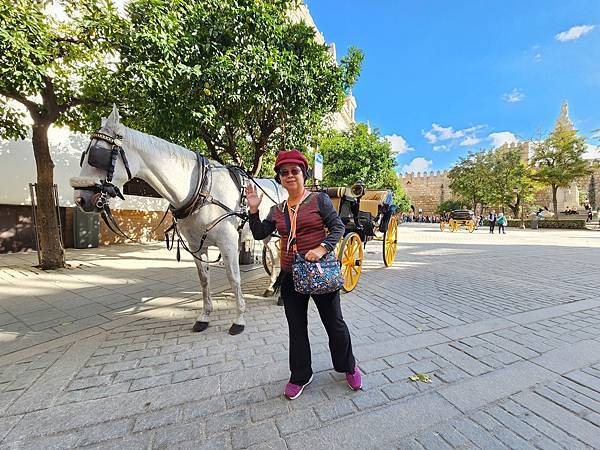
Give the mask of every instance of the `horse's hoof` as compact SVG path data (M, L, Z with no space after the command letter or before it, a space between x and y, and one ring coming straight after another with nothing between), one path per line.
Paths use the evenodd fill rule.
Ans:
M274 289L268 289L263 293L263 297L270 297L274 295Z
M206 322L196 321L192 329L193 332L201 332L207 329L209 324L210 323Z
M244 325L235 324L235 323L230 327L229 332L229 334L232 335L237 335L243 332L245 327Z

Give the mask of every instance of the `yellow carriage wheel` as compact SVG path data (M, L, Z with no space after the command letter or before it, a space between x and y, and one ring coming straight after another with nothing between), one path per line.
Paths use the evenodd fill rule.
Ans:
M344 275L345 281L343 288L344 292L350 292L355 288L361 275L363 258L363 249L361 240L358 234L354 232L352 232L345 236L340 246L338 257L341 263L342 273Z
M475 224L474 224L473 220L468 220L466 223L467 229L469 233L471 233L473 232L475 228Z
M392 216L388 225L388 227L383 237L383 257L384 263L386 267L390 267L395 260L396 255L397 251L397 241L398 227L397 218L394 216Z
M440 221L439 226L440 230L443 231L444 231L446 223L442 221Z
M450 219L449 222L449 228L452 233L458 229L457 226L456 221L455 223L454 219Z

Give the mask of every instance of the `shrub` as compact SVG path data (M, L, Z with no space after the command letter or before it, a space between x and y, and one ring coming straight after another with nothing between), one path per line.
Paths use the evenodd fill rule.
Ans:
M538 228L559 229L585 229L585 220L557 220L546 219L538 221ZM521 219L511 219L507 221L509 227L521 227ZM531 219L524 220L525 228L531 228Z

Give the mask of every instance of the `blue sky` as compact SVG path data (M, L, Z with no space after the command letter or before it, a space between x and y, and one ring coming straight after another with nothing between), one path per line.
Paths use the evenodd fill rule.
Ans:
M364 50L365 59L361 76L353 91L358 103L356 120L369 123L391 139L397 153L398 172L408 168L434 170L445 170L470 151L493 147L507 140L530 140L546 134L552 129L564 99L568 101L571 119L583 135L590 136L600 127L600 0L433 0L421 1L399 0L305 0L313 18L327 42L335 42L339 59L352 44ZM590 139L591 144L600 145L600 139Z

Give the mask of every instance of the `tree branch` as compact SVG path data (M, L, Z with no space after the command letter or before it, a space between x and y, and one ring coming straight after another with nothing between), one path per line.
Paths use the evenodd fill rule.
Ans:
M40 105L28 99L24 96L18 93L10 91L0 91L0 95L2 95L6 97L14 100L20 103L26 107L32 116L36 116L40 114L39 113Z

